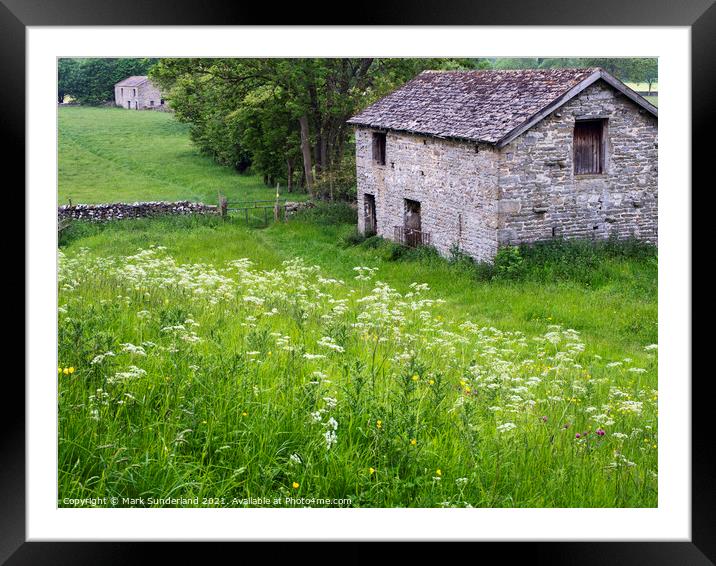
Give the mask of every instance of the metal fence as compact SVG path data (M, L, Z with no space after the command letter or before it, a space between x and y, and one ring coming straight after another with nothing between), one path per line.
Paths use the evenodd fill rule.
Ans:
M260 225L267 226L271 222L286 220L287 214L286 199L249 201L229 201L222 197L219 198L219 210L222 217L226 217L230 214L244 220L247 225Z
M394 226L394 240L399 243L410 247L425 246L431 245L431 234L429 233L401 226Z

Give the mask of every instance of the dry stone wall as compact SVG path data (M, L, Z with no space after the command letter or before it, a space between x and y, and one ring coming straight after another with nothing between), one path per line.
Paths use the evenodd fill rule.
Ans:
M157 202L116 203L106 204L88 204L66 205L58 207L58 220L74 219L78 220L101 221L158 216L163 215L208 214L218 214L218 207L189 201L169 202Z

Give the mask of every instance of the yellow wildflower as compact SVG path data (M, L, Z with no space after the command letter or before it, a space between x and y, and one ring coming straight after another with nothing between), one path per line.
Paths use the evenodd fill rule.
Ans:
M428 381L429 385L433 385L435 383L433 379L431 379Z
M382 422L381 420L377 420L376 423L376 427L379 429L383 428L382 427Z
M68 369L68 373L70 374L74 373L75 369L74 367L69 367Z
M419 376L416 374L412 376L412 380L416 382L419 380Z
M372 467L369 467L369 473L370 475L374 474L376 470Z
M292 486L294 489L298 489L300 484L299 483L294 481L292 484Z
M63 374L68 375L69 373L69 368L64 368L63 370Z
M436 472L436 476L441 476L442 474L442 473L441 469L437 469Z
M417 440L414 438L413 437L410 441L410 444L414 446L415 445L417 444Z

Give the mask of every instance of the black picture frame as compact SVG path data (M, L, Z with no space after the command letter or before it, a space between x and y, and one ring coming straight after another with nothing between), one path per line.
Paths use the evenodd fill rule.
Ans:
M712 163L714 112L711 100L716 84L716 7L713 0L631 0L602 0L588 4L571 0L489 2L400 0L389 3L371 3L370 10L356 9L350 25L430 25L689 26L692 33L692 180L706 179L705 173ZM0 0L0 65L5 83L3 107L15 110L0 112L0 127L3 131L5 170L19 173L18 185L24 178L25 124L25 114L16 110L25 107L25 36L27 26L142 25L201 25L314 24L339 25L344 22L335 4L324 7L314 1L310 15L299 5L268 6L255 3L197 3L184 0L125 0L111 3L106 0ZM690 542L561 542L477 543L496 551L513 563L589 564L716 564L716 472L709 391L710 373L704 379L681 376L692 388L692 534ZM15 377L13 384L6 380L6 399L16 399L5 406L6 424L0 445L0 562L10 565L33 564L123 564L141 562L188 561L198 545L192 544L117 542L97 543L67 542L27 542L25 535L25 418L23 382ZM363 563L377 562L376 543L354 543L340 550L341 562L347 557ZM319 552L301 546L308 556L331 555L339 551L323 543ZM198 549L207 561L227 548L211 548L209 555L205 544ZM289 559L295 549L272 549L271 554ZM424 553L423 545L412 545L417 552ZM243 549L237 559L244 557L248 551Z

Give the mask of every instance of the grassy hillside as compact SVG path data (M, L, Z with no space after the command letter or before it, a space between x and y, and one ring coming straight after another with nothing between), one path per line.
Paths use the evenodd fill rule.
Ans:
M59 172L58 202L63 205L71 198L73 203L132 202L142 200L189 200L216 203L219 190L230 199L260 200L273 198L274 189L265 187L258 177L240 175L231 169L217 166L209 157L200 155L189 139L187 126L176 121L170 113L142 111L134 112L117 108L59 107Z

